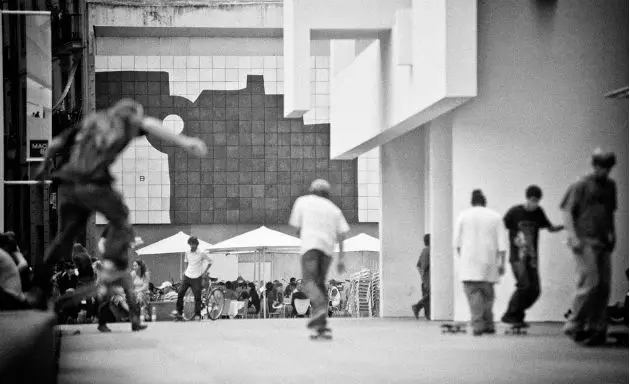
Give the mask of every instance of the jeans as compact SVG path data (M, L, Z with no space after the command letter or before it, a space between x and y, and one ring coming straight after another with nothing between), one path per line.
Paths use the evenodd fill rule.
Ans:
M304 289L311 302L312 312L312 319L307 326L310 328L322 329L326 327L328 311L328 292L326 288L326 278L332 259L331 257L316 249L311 249L302 255L302 266Z
M429 321L430 319L430 287L428 283L422 282L421 288L423 297L419 300L417 304L416 303L417 308L423 308L424 310L425 316Z
M525 311L535 303L541 293L538 269L534 267L526 260L518 260L511 263L512 269L516 282L516 289L509 302L507 310L503 317L504 320L508 320L512 322L523 322L525 318Z
M610 248L597 241L588 239L582 239L584 246L580 251L574 253L576 264L576 291L573 302L571 314L568 321L577 326L586 326L591 330L605 332L607 328L607 318L606 313L611 287L611 253Z
M195 303L195 315L201 316L201 301L202 281L202 277L194 278L190 278L184 275L183 280L178 292L178 296L176 306L177 313L181 315L183 311L183 300L186 293L189 287L192 289L194 297Z
M61 225L60 232L47 250L43 264L36 270L35 285L47 292L51 291L50 281L54 265L72 254L73 243L78 234L85 229L88 219L94 211L102 214L108 219L111 229L106 240L105 251L102 256L104 260L111 260L118 269L122 270L127 268L129 264L128 251L134 236L132 227L128 221L128 210L121 195L108 184L77 184L61 183L58 188L59 210Z
M494 289L494 284L490 282L476 281L464 281L464 290L469 303L471 314L471 323L474 332L481 332L487 330L494 329L494 323L492 310L495 298Z

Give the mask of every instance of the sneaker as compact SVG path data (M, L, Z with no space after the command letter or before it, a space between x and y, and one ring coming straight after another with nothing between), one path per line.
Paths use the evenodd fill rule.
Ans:
M475 337L482 336L484 332L485 331L479 330L473 330L473 336L477 336Z
M501 322L512 325L519 325L524 323L522 320L512 317L505 315L501 317Z
M176 321L182 321L184 320L183 315L175 310L176 311L171 312L170 316Z
M148 326L143 324L135 323L133 323L132 326L132 331L135 332L144 330L148 328Z
M574 341L580 343L587 339L591 336L591 332L585 331L582 325L572 322L566 322L562 329L563 333Z
M191 321L201 321L202 319L201 315L196 315L192 317Z
M496 329L494 328L488 328L484 330L483 329L482 333L489 334L496 334Z
M420 308L416 305L415 304L411 306L413 313L416 319L419 319L419 316Z
M104 325L99 325L97 328L99 332L103 333L107 333L112 332L110 328L107 325L103 324Z
M594 331L596 332L591 332L589 336L588 336L583 340L582 344L586 346L596 346L605 345L607 342L607 332L605 331Z

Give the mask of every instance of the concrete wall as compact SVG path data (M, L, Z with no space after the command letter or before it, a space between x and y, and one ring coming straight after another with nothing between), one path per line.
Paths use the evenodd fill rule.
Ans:
M561 223L560 201L568 185L589 170L589 155L596 146L603 146L616 152L619 162L612 175L617 181L619 208L616 221L619 240L613 256L613 288L612 301L622 300L628 288L624 272L628 265L628 102L607 100L603 96L605 92L628 84L628 3L624 1L572 1L550 2L494 1L479 1L479 96L452 114L453 158L453 218L469 205L470 192L475 188L482 188L487 195L489 207L504 215L509 206L523 202L525 187L537 183L543 190L542 205L553 223ZM540 240L540 271L542 279L542 297L528 314L528 320L561 320L570 303L573 290L574 263L571 254L563 244L565 233L553 234L543 231ZM497 287L496 317L501 315L513 289L513 277L508 272ZM460 283L455 279L455 318L467 320L469 313Z

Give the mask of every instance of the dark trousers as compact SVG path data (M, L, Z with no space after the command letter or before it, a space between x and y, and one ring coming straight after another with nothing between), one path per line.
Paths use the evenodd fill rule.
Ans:
M465 293L469 303L471 314L471 323L473 330L478 332L487 330L494 329L494 323L492 310L495 298L493 283L489 282L475 281L466 281L463 283Z
M311 249L302 255L302 266L303 280L305 292L311 301L312 315L312 319L307 326L310 328L322 329L326 327L328 312L328 293L326 287L326 276L332 260L331 257L316 249Z
M418 302L416 305L418 309L423 308L424 310L425 316L429 321L430 319L430 288L429 284L425 284L423 281L421 286L422 292L422 297Z
M36 271L35 284L47 292L51 291L50 281L54 265L71 255L74 241L78 234L85 229L88 220L93 212L99 212L107 218L111 229L108 233L103 259L112 261L118 269L122 270L128 268L129 262L127 253L134 236L132 228L128 221L128 210L121 195L108 184L77 184L61 183L58 188L59 213L61 224L60 232L47 250L43 263Z
M525 318L525 311L533 305L537 300L541 293L538 269L526 260L519 260L510 263L516 282L516 289L509 302L507 310L502 319L512 322L523 322Z
M605 332L607 328L607 318L606 313L611 287L611 252L609 248L597 241L590 241L586 239L582 250L574 254L576 262L576 291L573 302L572 311L568 321L576 325L585 326L591 330Z
M202 277L194 278L190 278L184 275L183 280L178 292L178 296L176 304L176 309L179 314L182 314L183 310L183 300L186 293L189 287L191 288L194 296L195 304L195 315L201 315L201 301L202 281Z

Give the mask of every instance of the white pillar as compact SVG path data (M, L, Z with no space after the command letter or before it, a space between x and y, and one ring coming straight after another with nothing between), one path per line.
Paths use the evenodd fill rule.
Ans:
M382 287L381 294L381 315L387 317L412 316L411 305L421 299L421 285L420 277L415 267L423 246L422 237L425 232L425 165L424 143L425 139L425 128L418 128L381 146L381 177L382 215L380 225L381 251L380 258Z
M428 230L431 234L431 314L433 320L453 320L453 293L454 286L452 238L453 227L452 154L452 125L448 114L425 125L427 138L428 160L427 168L428 216Z
M333 81L335 75L341 71L355 59L356 55L356 40L330 40L330 80Z

